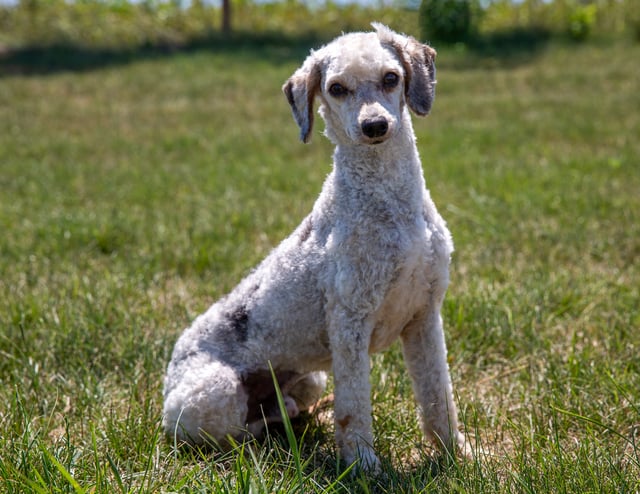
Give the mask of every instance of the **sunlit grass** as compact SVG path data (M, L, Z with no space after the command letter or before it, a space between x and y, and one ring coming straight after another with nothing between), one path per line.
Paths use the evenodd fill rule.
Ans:
M450 289L444 312L453 378L465 430L477 455L471 460L436 463L420 438L410 388L397 347L375 359L372 375L377 447L384 459L384 478L341 477L326 419L295 427L299 442L294 449L283 434L223 455L175 451L160 432L162 378L174 342L184 325L233 285L295 226L309 210L330 167L332 148L316 128L311 145L302 145L280 86L302 60L309 46L251 46L236 50L203 49L162 57L135 59L79 72L62 70L29 76L18 74L0 79L0 482L6 492L149 492L191 490L222 492L635 492L639 489L640 283L640 143L640 96L637 90L639 46L620 44L569 46L553 43L510 59L439 48L438 96L431 117L414 120L427 183L457 242Z

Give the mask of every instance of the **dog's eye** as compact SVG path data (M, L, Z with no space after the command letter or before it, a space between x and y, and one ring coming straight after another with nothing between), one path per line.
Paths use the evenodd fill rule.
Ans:
M333 83L329 88L329 92L332 96L337 98L340 97L344 96L348 93L348 89L338 83Z
M389 72L384 75L383 80L383 87L386 89L391 89L395 88L398 84L399 80L399 76L393 72Z

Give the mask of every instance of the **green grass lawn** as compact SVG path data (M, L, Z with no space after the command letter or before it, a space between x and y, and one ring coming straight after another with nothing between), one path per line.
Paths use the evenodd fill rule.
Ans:
M444 313L453 379L464 427L476 453L474 459L435 463L418 430L411 392L398 347L373 358L375 444L384 460L385 475L377 479L340 477L328 423L316 419L297 427L297 445L278 434L226 455L175 452L160 432L163 374L177 336L194 317L225 292L297 225L312 205L330 168L332 147L316 128L311 145L302 145L280 86L304 58L309 46L264 43L113 60L78 70L7 70L0 78L0 491L5 492L421 492L639 492L640 486L640 207L640 46L623 43L568 45L555 42L511 56L443 48L438 51L438 95L431 117L414 120L428 186L457 243Z

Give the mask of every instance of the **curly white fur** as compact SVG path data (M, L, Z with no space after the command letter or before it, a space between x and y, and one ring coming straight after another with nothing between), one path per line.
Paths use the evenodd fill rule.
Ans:
M448 283L448 265L453 248L451 237L426 189L408 108L420 115L428 114L434 97L435 78L434 49L374 23L375 32L346 34L311 54L283 87L304 142L309 140L313 126L313 101L319 97L321 114L326 123L326 136L335 144L334 165L312 210L299 227L229 294L196 319L177 341L165 380L164 429L179 442L201 443L209 439L219 442L260 431L262 423L279 418L270 369L271 365L284 395L287 412L292 417L321 397L326 383L326 371L333 370L335 385L335 435L341 457L349 463L359 459L363 468L374 471L380 466L373 449L369 372L369 354L384 349L400 336L413 388L422 412L423 432L438 445L451 450L462 443L447 362L440 310Z

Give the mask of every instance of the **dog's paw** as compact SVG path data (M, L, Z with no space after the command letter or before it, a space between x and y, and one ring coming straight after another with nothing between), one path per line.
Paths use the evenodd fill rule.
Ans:
M289 418L295 418L301 413L296 402L291 396L285 395L283 399L286 412Z
M457 454L463 459L468 460L472 460L475 456L473 447L471 443L467 437L460 433L458 433L456 448Z
M380 473L381 468L381 464L374 451L372 448L368 448L364 449L360 449L358 453L359 467L365 472L369 474L376 474Z
M343 452L343 459L347 465L354 465L351 471L351 475L357 475L360 471L370 475L376 475L380 473L381 469L381 464L374 451L373 448L367 447L361 447L353 452Z

